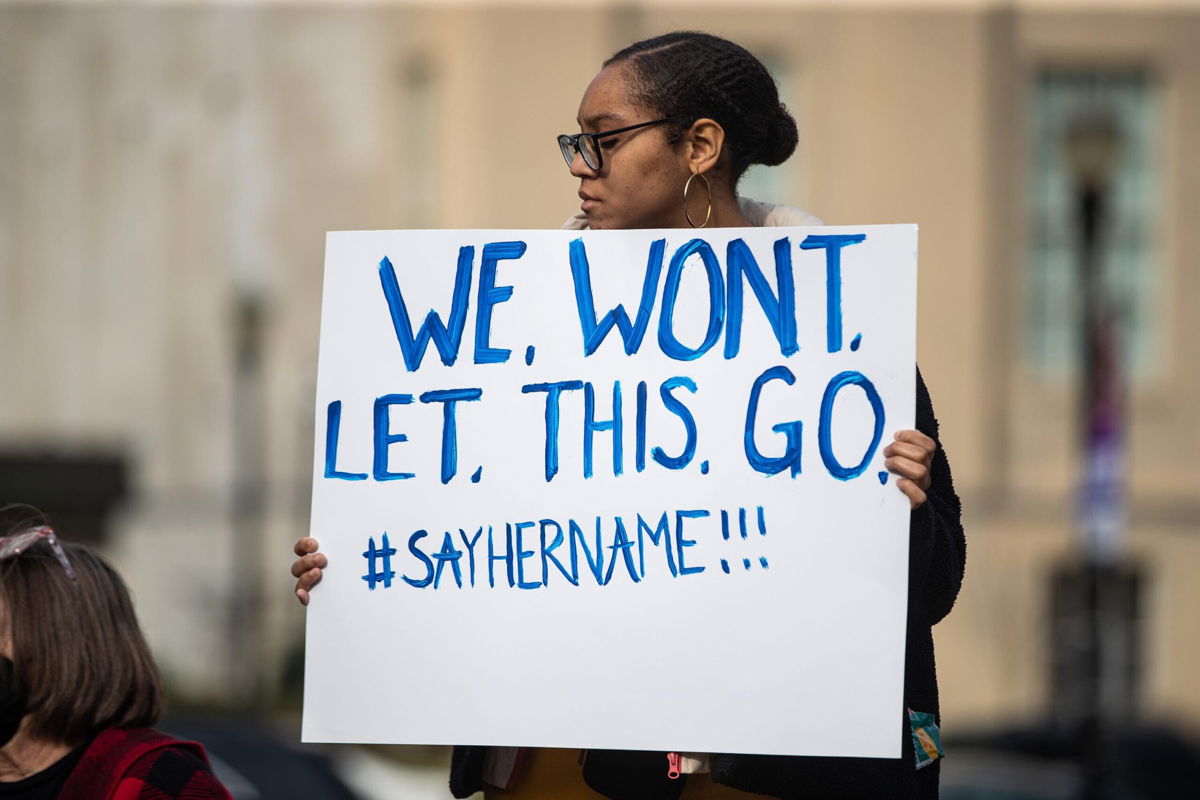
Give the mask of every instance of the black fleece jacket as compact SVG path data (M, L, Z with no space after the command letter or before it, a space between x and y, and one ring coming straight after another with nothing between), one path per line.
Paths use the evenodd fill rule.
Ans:
M917 771L907 711L932 712L940 725L940 718L931 627L948 614L956 599L964 574L966 544L960 517L961 505L954 489L949 464L939 438L938 425L927 388L917 370L916 428L940 443L932 464L931 484L926 503L911 513L908 598L903 708L896 708L897 735L902 739L902 756L898 759L842 758L715 754L712 761L712 780L741 790L784 799L897 800L937 798L940 760ZM589 751L582 775L590 787L613 800L674 800L682 792L686 777L675 780L666 778L666 753L646 751ZM456 747L452 762L449 788L460 799L482 789L482 773L486 747Z

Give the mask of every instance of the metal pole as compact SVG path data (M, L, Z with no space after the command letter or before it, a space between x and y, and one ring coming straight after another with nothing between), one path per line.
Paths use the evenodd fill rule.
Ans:
M265 413L262 381L263 303L253 295L237 297L235 311L234 444L234 472L232 528L235 538L234 584L230 605L232 641L231 685L242 707L262 712L270 701L264 671L265 649L263 645L265 604L261 585L264 566L265 478Z
M1068 130L1068 147L1074 173L1079 233L1079 256L1080 320L1079 431L1082 462L1079 514L1082 544L1081 585L1085 617L1083 711L1080 732L1084 761L1083 799L1091 800L1105 796L1109 736L1104 699L1105 674L1104 603L1106 575L1113 573L1119 512L1117 505L1120 443L1120 399L1115 326L1102 275L1105 230L1112 171L1119 142L1115 122L1110 115L1094 111L1079 116Z
M1104 205L1104 189L1097 183L1088 182L1077 189L1080 234L1079 283L1082 295L1081 324L1081 372L1079 384L1081 451L1086 469L1092 455L1097 399L1097 349L1096 334L1100 316L1100 289L1098 277L1098 237L1100 220ZM1084 757L1084 785L1082 797L1087 800L1101 797L1104 783L1104 732L1100 706L1101 636L1098 561L1091 532L1084 530L1085 548L1083 569L1087 630L1086 709L1081 732Z

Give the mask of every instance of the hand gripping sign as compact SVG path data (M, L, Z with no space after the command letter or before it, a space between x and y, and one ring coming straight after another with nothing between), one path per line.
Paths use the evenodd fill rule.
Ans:
M312 528L331 564L309 607L304 738L309 741L475 744L897 757L896 713L902 707L909 503L883 465L882 447L914 417L916 227L899 226L615 231L342 231L328 234L318 378Z

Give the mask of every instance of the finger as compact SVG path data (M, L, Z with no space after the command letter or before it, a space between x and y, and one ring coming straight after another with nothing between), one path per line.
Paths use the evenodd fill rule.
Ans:
M291 565L291 572L293 576L298 578L304 573L314 568L324 569L327 565L327 560L323 553L314 553L298 559Z
M915 510L925 503L927 498L926 493L918 486L910 480L903 478L897 481L897 486L908 498L910 502L910 509Z
M930 452L936 452L938 446L936 441L932 438L921 432L916 430L909 429L899 431L895 433L894 438L897 441L910 443L918 446Z
M299 578L304 574L314 569L324 569L327 565L327 561L323 554L318 553L296 560L291 567L291 572L294 577Z
M316 539L309 537L305 537L298 540L294 547L294 553L298 556L302 556L316 552L319 546Z
M304 589L298 586L296 589L296 595L299 601L302 605L307 606L309 599L308 592Z
M923 449L917 445L898 441L890 444L884 449L883 453L885 457L902 457L913 461L927 463L931 461L933 455L933 451Z
M884 463L888 470L900 476L911 480L924 487L929 478L929 471L924 463L904 458L887 458Z
M298 589L310 590L321 581L322 573L320 569L315 568L305 572L298 576L297 585Z

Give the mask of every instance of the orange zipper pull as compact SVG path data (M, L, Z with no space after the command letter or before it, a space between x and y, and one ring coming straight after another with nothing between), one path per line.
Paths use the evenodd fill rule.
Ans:
M667 753L668 767L668 771L667 775L670 780L678 779L682 774L680 769L681 765L681 758L679 753L673 752Z

